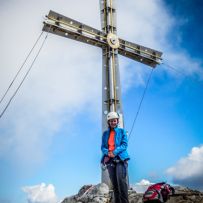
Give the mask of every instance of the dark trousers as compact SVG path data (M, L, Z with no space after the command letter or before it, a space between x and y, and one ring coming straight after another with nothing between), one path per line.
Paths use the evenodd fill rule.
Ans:
M113 187L114 199L114 203L129 203L128 198L128 187L127 174L127 170L128 166L127 162L119 161L121 162L109 164L107 167L108 169L110 179Z

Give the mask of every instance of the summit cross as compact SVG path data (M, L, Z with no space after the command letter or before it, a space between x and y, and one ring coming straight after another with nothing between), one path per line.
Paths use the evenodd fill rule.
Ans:
M154 68L160 63L162 53L153 49L145 47L141 45L130 42L122 39L117 36L116 15L116 9L115 0L100 0L100 5L101 25L102 29L101 31L77 21L70 18L57 13L51 10L44 21L43 31L51 33L64 37L75 40L98 47L102 48L102 133L108 128L106 120L106 116L109 112L113 111L119 113L120 120L119 124L122 128L124 125L123 113L121 99L121 92L120 79L118 59L118 54L119 54ZM102 181L110 186L109 178L106 170L102 170Z

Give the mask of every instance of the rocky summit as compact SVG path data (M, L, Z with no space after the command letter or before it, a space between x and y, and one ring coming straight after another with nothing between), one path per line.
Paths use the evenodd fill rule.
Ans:
M101 184L93 185L86 185L81 188L78 193L78 194L65 198L61 203L112 203L112 191L110 190L109 189L107 185L103 183L99 183ZM198 191L189 189L190 188L179 187L175 187L175 194L172 196L170 198L167 202L168 203L203 203L203 193L202 193ZM141 193L137 193L135 190L131 189L129 191L129 202L132 203L142 203L142 198L143 194Z

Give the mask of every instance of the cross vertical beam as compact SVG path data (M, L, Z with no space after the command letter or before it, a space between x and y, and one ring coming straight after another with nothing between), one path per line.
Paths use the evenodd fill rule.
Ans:
M102 73L102 131L105 131L107 128L106 116L109 111L115 111L117 112L122 116L121 93L120 82L118 58L118 46L105 46L102 50L103 57L102 60L103 62ZM106 33L107 35L107 40L109 35L112 38L109 40L114 40L113 38L115 37L117 33L116 20L116 12L115 1L113 0L100 0L101 17L101 21L102 31ZM121 119L120 125L123 127L123 119ZM120 42L116 42L114 43L118 43Z
M102 61L103 65L102 66L102 133L108 128L106 120L106 115L111 111L118 112L121 118L119 124L122 128L124 126L123 119L122 114L123 116L121 101L121 96L120 79L118 59L118 46L114 46L119 41L112 41L112 46L107 46L102 49L102 55L103 53ZM100 0L101 18L101 23L102 31L107 34L107 41L109 35L111 40L118 40L113 38L117 35L116 18L116 9L114 0ZM103 182L110 186L110 181L109 176L107 170L102 170L102 182Z

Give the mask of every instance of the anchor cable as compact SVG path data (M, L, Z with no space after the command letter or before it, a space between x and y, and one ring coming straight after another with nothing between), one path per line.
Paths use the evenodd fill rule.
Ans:
M197 78L192 77L188 77L191 76L182 71L178 69L180 68L171 65L164 62L162 62L161 65L163 65L164 68L167 68L175 72L177 76L178 74L180 76L181 74L184 78L185 79L186 79L197 84L198 83L199 84L201 80L201 77L198 81Z
M42 49L48 36L49 32L48 32L45 37L35 57L27 72L26 73L21 82L13 94L5 107L0 115L0 118L2 118L2 117L9 106L11 102L19 90L25 80L32 68L34 64Z
M132 126L128 137L128 142L129 140L131 135L137 120L141 107L142 104L145 96L146 94L147 88L148 90L149 83L151 79L154 68L153 70L153 67L149 75L145 88L141 99L139 104L138 109L136 113L135 118L134 118Z
M160 64L164 65L174 71L179 74L181 74L185 76L187 75L183 72L179 70L171 65L164 62L163 62Z
M0 105L6 96L8 92L12 86L19 74L27 61L32 52L40 39L43 33L43 30L39 36L31 49L28 54L26 58L21 66L17 72L9 86L5 92L3 96L0 101Z

